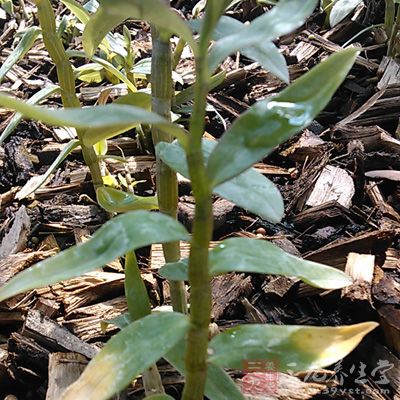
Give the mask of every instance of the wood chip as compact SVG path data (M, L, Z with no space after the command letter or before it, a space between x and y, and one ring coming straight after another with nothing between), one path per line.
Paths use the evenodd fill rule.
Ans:
M324 169L318 179L306 203L309 206L317 206L330 201L336 201L343 206L347 208L351 207L351 200L355 192L355 189L353 180L347 172L343 169L328 165Z

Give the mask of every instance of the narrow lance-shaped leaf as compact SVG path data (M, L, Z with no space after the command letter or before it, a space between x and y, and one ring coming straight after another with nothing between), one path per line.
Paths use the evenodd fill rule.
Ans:
M127 386L134 378L153 364L179 342L183 340L189 326L189 320L185 314L169 312L171 313L156 313L145 317L131 324L112 337L86 368L80 378L70 386L61 396L61 400L107 400Z
M347 49L330 57L297 80L286 89L276 96L257 103L239 117L221 139L209 158L207 167L208 173L215 186L239 174L271 152L276 146L308 126L319 113L328 103L330 99L347 75L353 64L357 54L355 49Z
M65 146L60 153L45 173L41 175L31 178L24 186L16 195L16 199L21 200L26 197L35 192L39 188L43 185L50 176L58 167L73 150L79 146L79 140L72 140Z
M84 49L89 56L93 55L98 45L108 32L109 32L129 17L146 20L168 34L175 34L181 37L196 51L197 45L193 38L190 30L181 18L176 14L161 0L147 0L144 2L141 0L102 0L100 6L96 12L90 19L84 31L83 40Z
M61 89L57 86L53 86L49 87L46 87L40 90L27 100L27 104L37 104L41 101L52 95ZM0 137L0 146L8 136L10 136L15 129L23 118L23 115L20 113L16 113L11 119L7 126L2 133Z
M271 222L278 222L283 218L284 208L283 201L279 191L271 181L253 169L249 169L236 177L214 188L213 192L218 195L233 202L237 205L254 213ZM181 146L176 141L170 144L163 142L159 143L156 147L157 155L171 168L185 177L189 178L189 173L187 165L185 153ZM203 139L202 144L205 161L207 159L218 142Z
M134 84L120 71L112 64L106 60L96 56L92 56L90 59L100 65L110 73L117 78L122 82L126 84L127 88L132 92L136 92L137 90ZM88 58L84 52L68 50L66 54L70 57Z
M89 20L90 19L90 15L88 11L79 3L75 0L61 0L64 5L75 15L82 24L86 24Z
M352 279L345 273L337 269L314 262L302 259L285 252L277 246L267 241L244 238L231 238L224 241L210 251L209 262L211 275L217 275L232 272L238 272L268 274L296 277L308 284L315 287L327 289L337 289L345 287L352 283ZM178 280L187 280L187 260L183 260L178 263L167 264L160 269L160 274L169 279Z
M379 325L375 322L365 322L358 324L346 326L328 327L294 326L270 325L247 325L234 327L226 330L212 339L210 343L210 350L212 354L209 358L210 362L225 368L242 369L245 363L254 360L276 360L276 368L283 372L290 371L300 371L323 368L340 360L353 350L367 334Z
M143 211L135 211L117 217L106 223L86 242L68 249L55 256L38 263L17 275L0 288L0 301L31 289L47 286L64 280L73 278L101 267L130 251L155 243L162 243L187 239L188 235L184 227L175 220L165 215Z
M30 50L40 33L40 29L34 26L27 29L23 35L20 41L16 47L3 63L0 69L0 83L4 77L7 73L13 66L15 64Z
M98 204L104 209L109 212L115 212L119 213L132 211L137 210L158 210L158 205L157 196L142 197L137 195L112 188L108 187L101 187L96 190Z
M236 36L242 30L241 41L247 41L246 45L241 47L240 50L243 55L260 63L261 66L285 82L289 84L289 75L285 58L279 51L277 47L273 44L272 40L255 40L248 31L248 26L233 18L224 16L220 19L214 36L224 42L224 38L229 37L234 31ZM211 62L211 70L214 70L217 66L221 56L226 56L227 47L222 47L224 54L217 54L216 52L219 47L218 41L216 45L217 50L213 49L210 54ZM236 40L231 43L238 43ZM216 55L219 58L215 59Z
M222 38L215 43L210 53L210 69L213 70L219 65L221 61L234 52L248 48L255 44L260 43L270 42L278 37L293 31L302 25L307 17L313 12L318 0L305 0L301 1L295 0L280 0L278 4L273 7L271 11L255 19L250 25L244 26L239 30L231 31L229 35Z
M207 377L205 390L205 394L209 400L243 400L245 399L238 387L223 369L213 364L209 364L207 370ZM163 357L170 363L185 377L185 358L186 346L184 343L180 343L174 347Z
M186 143L187 139L185 131L178 126L169 122L157 114L150 112L138 107L118 104L112 104L83 108L53 109L31 105L25 102L1 93L0 94L0 105L18 111L26 117L34 120L38 120L50 125L59 126L69 126L81 129L92 129L83 139L86 145L93 145L99 141L110 137L110 131L114 136L116 131L122 132L131 128L131 127L141 123L154 125L176 137L179 137L180 142ZM95 128L101 128L97 131Z

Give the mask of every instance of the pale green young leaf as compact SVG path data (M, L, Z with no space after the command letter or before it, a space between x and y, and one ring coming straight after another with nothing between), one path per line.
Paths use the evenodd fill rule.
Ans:
M79 140L71 140L68 144L64 146L60 153L45 173L34 177L29 180L16 195L16 199L21 200L26 197L33 193L45 183L50 176L58 167L73 150L79 146Z
M352 279L345 273L335 268L327 266L314 262L302 259L285 252L277 246L268 241L245 238L232 238L223 241L209 252L209 271L213 276L231 272L267 274L295 277L312 286L325 289L339 289L348 286L352 283ZM187 260L182 260L177 263L167 264L159 270L160 274L172 280L188 280L187 267Z
M20 41L16 47L3 63L0 68L0 82L2 81L7 73L19 60L23 58L26 53L31 49L34 43L38 37L41 31L38 27L33 26L27 29L24 33Z
M96 56L91 56L91 60L100 65L111 74L117 78L122 82L126 84L127 88L132 92L138 91L134 84L120 71L112 64L106 60ZM68 50L66 54L70 57L88 58L84 52Z
M303 371L322 368L330 365L342 359L356 347L367 334L379 325L375 322L366 322L358 324L345 326L327 327L271 325L261 325L255 324L238 326L226 330L212 339L210 343L210 349L211 355L208 361L221 367L237 369L243 369L245 363L254 360L276 360L275 368L281 372L294 371Z
M43 100L60 91L60 88L57 86L49 86L51 87L46 87L42 89L36 93L26 101L29 104L38 104ZM10 136L23 118L23 115L20 113L15 113L0 136L0 147L5 139Z
M120 213L138 210L158 210L158 205L157 196L140 197L134 194L108 187L101 187L96 190L98 204L104 209L109 212L115 212Z
M363 0L337 0L334 4L330 12L329 17L329 22L332 28L339 23L351 13Z
M27 118L41 121L44 123L55 126L68 126L78 128L83 130L90 129L83 139L86 145L93 145L103 139L109 138L127 130L139 124L145 124L156 125L160 129L169 133L173 136L178 137L181 143L186 143L187 138L184 130L177 125L173 124L156 114L145 110L139 107L120 104L110 104L83 108L53 109L31 105L25 102L0 92L0 105L14 110L21 113Z
M325 107L337 89L346 77L353 64L357 54L356 49L347 49L333 55L304 75L276 96L258 102L238 118L223 136L209 158L207 168L208 173L214 185L218 185L241 173L270 153L277 145L288 139L309 125L312 121Z
M83 36L83 43L86 53L91 56L95 51L97 47L105 35L128 18L132 17L145 20L153 24L168 35L175 34L181 37L195 49L197 45L193 38L190 30L181 18L177 14L173 12L165 2L161 0L148 0L144 2L141 0L102 0L100 5L96 12L90 19L85 29Z
M0 288L0 301L31 289L48 286L80 275L101 267L130 251L155 243L161 243L189 239L184 227L174 219L162 214L145 211L134 211L114 218L105 224L86 242L70 248L50 258L38 263L17 275Z
M221 368L213 364L209 364L207 370L207 377L205 391L206 397L210 400L245 400L237 385L233 381L227 373ZM172 365L184 376L186 371L185 366L185 355L186 347L185 343L180 343L174 347L163 357Z
M250 169L237 176L217 186L213 190L214 193L236 204L236 205L254 213L271 222L278 222L283 218L284 210L284 204L280 192L271 181L253 169ZM156 147L157 154L168 166L185 177L189 178L189 173L187 165L185 153L181 146L176 141L172 143L160 142ZM217 142L204 139L202 143L204 157L206 161L210 154L215 147Z
M61 396L61 400L107 400L127 386L138 375L152 365L178 343L183 340L189 328L189 319L185 314L170 312L168 313L156 313L145 317L131 324L112 337L88 365L82 374Z

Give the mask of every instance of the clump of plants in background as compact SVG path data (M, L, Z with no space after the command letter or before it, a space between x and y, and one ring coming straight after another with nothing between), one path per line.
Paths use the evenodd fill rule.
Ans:
M213 276L229 272L242 272L294 276L318 288L335 289L351 285L351 279L341 271L289 255L269 242L244 238L225 239L214 250L208 250L213 228L212 197L215 193L275 224L283 219L283 200L273 183L253 169L252 165L265 157L278 145L308 126L326 105L353 65L357 53L353 48L335 54L290 85L278 95L258 102L236 120L218 142L203 140L207 95L212 85L212 75L225 57L239 50L285 81L290 81L285 60L274 44L274 39L300 27L317 5L317 0L282 0L270 11L247 25L223 15L231 0L208 0L203 18L186 23L161 0L104 0L87 22L83 35L85 53L90 59L107 34L128 17L147 20L153 28L152 81L152 111L124 102L84 108L75 107L56 110L40 107L0 94L0 104L33 119L52 125L76 127L80 143L88 148L140 124L151 125L157 156L157 186L160 213L143 210L129 211L110 220L86 242L71 248L24 271L0 288L0 301L33 288L50 285L99 268L118 257L125 256L125 286L129 315L113 322L121 327L121 331L113 337L90 363L80 378L64 392L62 399L107 399L124 388L139 374L144 373L149 398L170 398L164 394L155 365L162 356L186 377L182 399L202 399L204 394L211 399L244 399L238 387L225 372L224 368L242 369L244 360L278 359L281 371L297 371L325 367L346 356L377 323L371 322L338 327L286 326L256 324L232 327L210 339L211 289L210 282ZM188 129L171 122L171 107L174 101L170 39L174 34L191 47L196 63L196 82L193 89L194 103ZM167 264L160 270L163 276L175 282L175 312L152 312L133 251L153 243L163 243ZM196 204L192 235L176 220L176 171L190 179ZM190 257L179 261L179 243L182 239L190 242ZM186 301L182 282L187 280L190 286L190 313L186 314ZM65 61L60 67L70 70ZM49 0L35 0L44 5Z

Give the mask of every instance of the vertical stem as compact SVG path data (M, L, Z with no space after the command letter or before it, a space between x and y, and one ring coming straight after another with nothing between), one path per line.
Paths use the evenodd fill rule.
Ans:
M399 31L400 25L400 8L398 5L397 7L397 11L395 16L394 13L395 9L393 9L393 23L391 28L391 32L389 37L388 46L388 50L387 52L388 56L393 57L395 56L394 52L397 35Z
M385 0L385 22L384 20L386 32L388 39L390 38L394 22L395 14L395 5L394 0Z
M137 320L151 313L151 307L145 285L141 276L134 250L126 255L125 270L125 290L128 306L128 310L132 320ZM145 390L146 396L151 396L149 395L164 393L164 390L159 372L155 363L147 370L143 372L143 383Z
M172 52L169 40L163 40L156 29L153 25L152 30L152 71L151 76L152 98L152 110L170 121L171 105L173 92L172 73ZM178 197L178 186L176 173L165 164L161 160L157 158L156 163L156 182L159 208L161 212L175 218L177 217ZM187 306L184 282L176 282L170 281L170 288L172 304L174 310L183 313L187 312ZM179 242L172 242L163 245L164 259L168 262L174 262L180 260L180 247ZM152 128L152 134L154 146L160 141L169 142L173 140L172 136L163 132L156 128Z
M75 90L75 79L71 65L61 40L58 36L56 30L55 15L49 0L34 0L38 10L38 16L42 32L43 38L46 48L56 67L61 93L62 100L64 107L79 107L81 106ZM102 186L102 178L98 162L97 156L93 148L84 145L82 139L82 131L77 129L77 135L81 145L82 153L85 163L89 167L95 188Z
M186 359L186 382L183 393L183 400L201 400L205 389L207 366L208 330L211 312L211 289L208 265L208 249L212 234L213 223L212 210L212 190L206 172L201 144L205 122L206 97L208 93L209 77L207 53L211 32L212 21L206 17L200 37L199 54L196 59L196 70L195 101L190 126L190 136L187 157L193 193L196 201L195 215L194 219L190 254L189 259L189 279L191 287L190 300L190 328L188 333Z

